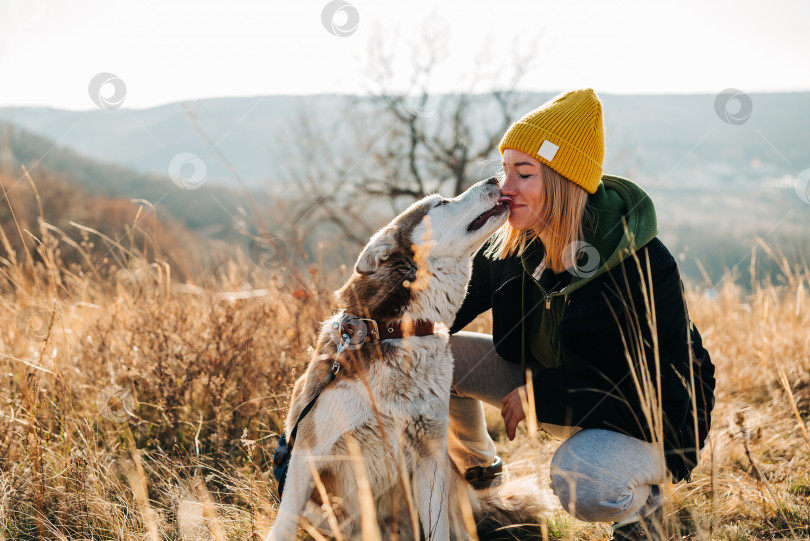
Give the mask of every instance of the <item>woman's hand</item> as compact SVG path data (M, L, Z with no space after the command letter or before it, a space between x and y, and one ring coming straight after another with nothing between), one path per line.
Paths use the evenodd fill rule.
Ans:
M525 419L525 412L522 404L527 400L527 393L525 385L517 388L505 396L502 400L503 407L501 413L505 423L507 435L510 441L514 439L517 427L521 420Z

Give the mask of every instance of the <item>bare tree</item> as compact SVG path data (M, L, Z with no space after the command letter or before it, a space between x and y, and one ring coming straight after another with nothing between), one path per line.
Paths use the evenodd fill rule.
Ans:
M354 99L329 131L303 113L296 124L298 147L308 165L295 173L296 184L303 187L295 224L329 222L329 227L343 238L361 245L392 211L396 213L412 202L434 191L451 197L459 194L476 181L495 171L486 165L497 153L497 145L523 104L521 95L516 88L529 63L530 55L513 54L508 66L494 68L487 76L485 61L477 62L479 73L469 73L469 82L459 84L465 90L441 94L432 90L432 82L446 55L442 42L443 31L426 26L420 39L410 46L411 58L408 83L404 86L394 75L397 53L402 51L400 44L378 36L370 41L367 62L368 95Z
M480 165L494 155L501 137L513 120L520 102L520 95L515 89L528 66L531 56L516 54L508 61L510 65L497 68L491 75L484 75L485 63L481 62L478 73L471 73L467 82L459 80L459 87L465 89L452 94L437 94L431 91L431 84L447 53L442 41L447 29L427 24L419 40L409 46L412 56L409 86L399 91L395 90L392 70L399 45L395 40L386 45L384 38L379 36L372 40L369 49L369 93L375 106L374 114L394 120L397 127L396 136L387 138L380 149L373 154L375 159L402 163L394 169L394 175L382 179L368 178L362 184L365 194L394 200L403 196L416 200L436 190L455 197L480 177Z

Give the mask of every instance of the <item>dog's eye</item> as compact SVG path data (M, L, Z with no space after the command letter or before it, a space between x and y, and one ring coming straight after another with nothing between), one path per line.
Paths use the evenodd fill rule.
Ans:
M447 204L451 201L444 199L440 200L435 206L436 207L442 206Z

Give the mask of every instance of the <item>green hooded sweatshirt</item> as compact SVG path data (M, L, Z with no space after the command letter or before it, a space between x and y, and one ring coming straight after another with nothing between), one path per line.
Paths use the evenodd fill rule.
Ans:
M657 235L658 230L655 210L652 201L646 192L631 180L611 175L603 175L596 192L588 197L591 220L586 218L583 228L584 243L577 253L579 258L574 269L557 274L548 269L537 280L531 275L544 256L544 247L537 238L527 248L521 257L523 269L523 362L525 368L525 347L545 368L558 367L574 371L579 370L560 354L557 330L565 309L567 296L618 264L636 250L642 247Z

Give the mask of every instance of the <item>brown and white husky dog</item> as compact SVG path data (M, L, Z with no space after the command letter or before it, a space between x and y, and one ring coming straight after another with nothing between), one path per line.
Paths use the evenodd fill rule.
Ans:
M471 272L471 256L506 220L509 206L499 202L500 192L496 178L480 182L452 200L433 194L415 203L373 236L358 257L352 277L336 294L338 312L323 323L316 348L306 373L296 382L284 431L287 440L305 407L317 396L317 401L298 426L277 518L268 540L295 540L299 520L304 516L327 534L339 524L341 535L350 538L368 534L368 527L380 528L384 540L395 534L402 539L476 539L482 526L536 522L541 511L536 491L524 485L517 490L508 483L486 490L473 491L450 460L447 450L448 414L453 368L448 331L463 300ZM341 366L332 383L324 385L336 362ZM377 516L368 519L370 501ZM324 489L329 498L326 504L320 499ZM340 337L347 329L352 338Z

